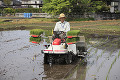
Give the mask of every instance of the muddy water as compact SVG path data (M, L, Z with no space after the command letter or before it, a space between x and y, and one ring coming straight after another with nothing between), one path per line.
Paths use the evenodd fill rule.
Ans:
M86 80L120 80L120 73L119 75L120 69L119 70L120 64L120 57L119 59L120 53L120 36L106 36L103 38L101 37L97 38L99 37L95 38L91 38L89 39L88 50L88 55L86 59L87 59L87 67L86 74L87 72L86 76Z
M30 42L29 41L29 31L23 30L17 30L15 31L1 31L0 34L0 80L62 80L60 79L65 80L120 80L120 73L119 75L120 69L119 70L120 66L120 37L118 36L114 37L108 36L89 36L89 38L87 38L88 50L88 54L84 60L80 59L79 59L75 62L69 65L58 64L54 64L51 68L50 66L46 64L45 66L43 63L43 55L41 52L41 50L45 48L43 45L48 43L42 41L40 44L34 44Z
M41 76L37 75L44 71L43 60L43 55L41 53L41 49L45 48L41 45L43 44L39 45L33 44L29 42L29 31L21 31L17 30L19 31L4 31L0 32L0 80L31 80L35 78L40 78L40 79L45 75L39 75Z

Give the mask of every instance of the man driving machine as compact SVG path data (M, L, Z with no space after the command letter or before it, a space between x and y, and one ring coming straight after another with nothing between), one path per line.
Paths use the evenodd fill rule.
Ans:
M66 17L65 18L65 14L61 13L59 16L60 21L56 23L54 30L55 31L63 31L63 34L59 35L62 39L63 38L65 37L67 32L70 31L70 26L69 22L65 21Z

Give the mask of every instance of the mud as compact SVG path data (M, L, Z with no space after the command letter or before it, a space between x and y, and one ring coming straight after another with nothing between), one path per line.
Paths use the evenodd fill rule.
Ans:
M15 26L17 27L10 27L4 28L0 28L0 31L11 30L24 30L28 28L24 26L18 26L20 27Z
M120 64L120 36L113 36L105 35L107 36L92 35L86 36L86 40L88 49L88 52L86 58L82 59L80 58L71 64L68 65L64 64L55 64L50 67L49 65L43 63L43 55L40 51L46 48L42 45L48 44L42 40L40 44L36 44L29 42L29 31L25 30L15 30L11 31L0 31L0 80L120 80L120 73L119 75L120 69L119 70Z

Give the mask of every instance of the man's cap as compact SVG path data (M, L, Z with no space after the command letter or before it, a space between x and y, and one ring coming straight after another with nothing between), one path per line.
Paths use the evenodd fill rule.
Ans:
M64 16L66 15L62 13L59 15L59 19L62 18L67 18Z

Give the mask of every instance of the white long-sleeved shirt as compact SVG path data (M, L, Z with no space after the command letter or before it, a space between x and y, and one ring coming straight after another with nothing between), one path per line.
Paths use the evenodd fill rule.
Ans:
M59 22L57 22L55 26L54 31L62 31L66 32L70 31L70 26L69 22L65 21L64 21L62 24L60 20Z

